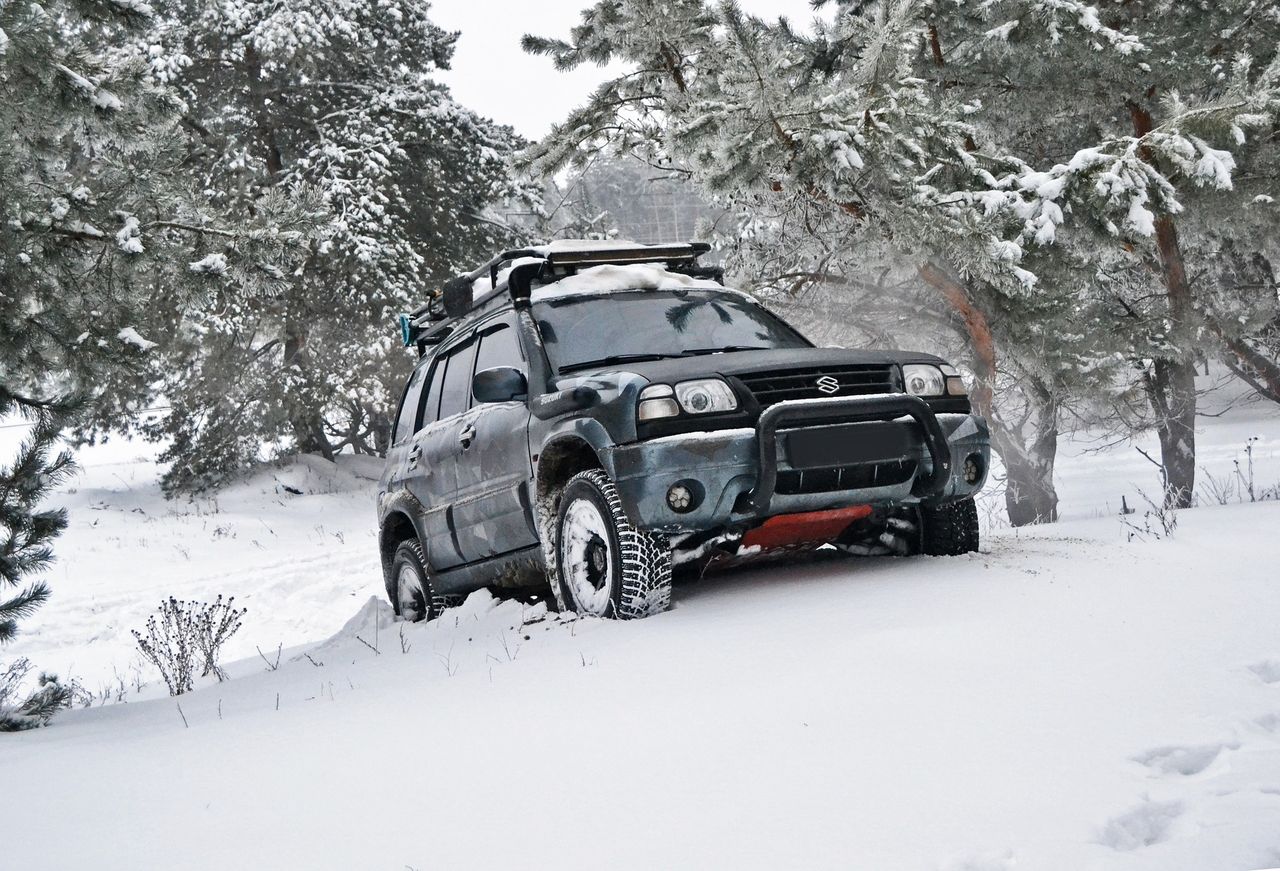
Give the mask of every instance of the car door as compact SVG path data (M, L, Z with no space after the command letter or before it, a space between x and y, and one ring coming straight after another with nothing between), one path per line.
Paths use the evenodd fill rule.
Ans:
M460 433L462 449L457 461L457 491L454 514L456 533L464 558L470 562L531 546L537 543L536 528L529 496L532 472L528 441L529 416L527 397L506 402L476 403L472 397L473 406ZM506 365L528 373L513 321L509 318L479 328L475 372Z
M470 401L470 382L477 345L473 337L467 336L455 341L436 355L421 416L421 426L411 442L406 459L409 469L406 478L409 490L424 507L423 526L427 541L427 556L434 570L445 570L465 561L456 536L453 514L457 487L457 455L460 449L459 435Z

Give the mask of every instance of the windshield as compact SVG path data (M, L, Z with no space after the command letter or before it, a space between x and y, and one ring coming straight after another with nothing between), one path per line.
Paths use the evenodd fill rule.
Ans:
M534 310L550 362L560 373L597 364L623 363L632 360L657 359L738 350L812 347L803 337L771 313L743 296L709 290L613 292L602 296L575 295L535 302Z

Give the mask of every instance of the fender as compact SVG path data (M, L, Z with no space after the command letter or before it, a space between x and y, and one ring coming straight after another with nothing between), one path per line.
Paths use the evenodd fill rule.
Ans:
M545 435L538 453L539 457L566 441L584 442L594 451L608 474L613 475L615 471L613 467L612 450L615 443L603 424L598 420L588 417L579 417L557 422Z
M412 526L415 536L423 548L429 563L430 555L427 551L427 539L421 519L427 508L405 487L382 495L379 501L379 548L383 546L383 537L388 518L397 513L406 517ZM388 554L383 554L384 581L390 582L387 576L390 568L386 558Z
M562 378L557 385L561 394L571 395L579 391L590 391L595 402L578 414L560 419L541 420L535 415L532 422L531 442L538 447L540 454L561 438L573 436L585 441L597 454L609 475L613 475L611 452L616 445L634 442L637 438L635 414L639 393L650 381L642 376L626 371L612 371L584 377Z

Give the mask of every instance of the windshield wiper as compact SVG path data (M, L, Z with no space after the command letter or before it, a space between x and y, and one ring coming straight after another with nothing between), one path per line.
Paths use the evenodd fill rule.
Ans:
M685 350L681 352L681 356L692 356L728 352L746 351L755 350L769 350L769 348L762 346L740 345L727 345L714 348L697 349Z
M565 373L574 370L621 363L647 361L675 358L683 355L664 353L637 353L633 354L624 354L612 355L598 359L578 362L559 367L558 372Z

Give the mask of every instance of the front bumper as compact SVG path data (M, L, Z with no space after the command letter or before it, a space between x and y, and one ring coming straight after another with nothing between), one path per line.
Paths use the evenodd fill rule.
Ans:
M756 427L669 436L612 448L603 458L631 520L642 529L669 533L707 531L773 515L865 504L945 502L973 495L983 487L990 461L989 430L983 418L969 414L934 414L921 399L901 394L808 400L778 403L763 413ZM895 419L904 424L907 444L893 463L865 463L845 467L833 477L830 470L793 468L779 444L779 435L817 427L848 426L849 438L858 438L857 425ZM675 482L694 482L700 500L694 509L680 514L667 505L666 492ZM979 475L971 484L964 479L965 461L976 458ZM807 493L804 478L826 481L822 490ZM841 487L845 479L855 482L855 487ZM840 489L827 489L834 480Z

